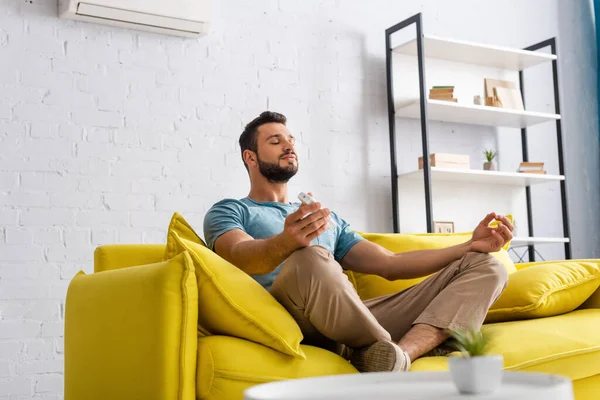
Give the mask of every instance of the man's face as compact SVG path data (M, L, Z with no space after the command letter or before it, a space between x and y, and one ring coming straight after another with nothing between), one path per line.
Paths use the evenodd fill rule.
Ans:
M295 148L295 139L284 124L276 123L268 123L258 127L257 150L257 160L260 172L265 178L274 183L285 183L297 173L299 164Z

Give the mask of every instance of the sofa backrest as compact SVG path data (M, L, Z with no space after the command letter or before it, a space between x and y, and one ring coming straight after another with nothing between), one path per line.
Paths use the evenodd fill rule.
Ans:
M395 253L399 253L418 250L435 249L440 249L464 243L471 239L472 234L470 232L450 234L388 234L366 233L359 232L364 238L373 242ZM401 291L418 283L426 279L426 277L411 279L393 281L389 281L384 278L374 275L345 271L350 281L354 286L362 300L365 300ZM492 253L506 268L509 274L516 271L515 266L506 250L502 249L498 252Z

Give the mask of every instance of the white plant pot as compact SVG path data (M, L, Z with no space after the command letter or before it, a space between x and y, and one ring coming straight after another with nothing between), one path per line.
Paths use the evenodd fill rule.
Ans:
M489 394L498 389L501 383L503 372L503 357L500 355L492 355L488 356L482 356L469 358L455 357L448 358L449 369L454 383L460 393L467 394Z
M496 166L494 162L485 162L483 166L484 168L484 170L494 171L496 170Z

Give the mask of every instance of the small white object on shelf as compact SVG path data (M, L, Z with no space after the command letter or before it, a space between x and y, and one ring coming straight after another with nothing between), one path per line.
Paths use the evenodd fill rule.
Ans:
M518 71L519 70L555 60L557 59L556 55L544 53L477 43L431 36L424 36L423 44L426 58L430 58L463 63ZM417 56L417 50L416 39L414 39L394 47L393 52L406 55Z
M511 247L521 246L528 245L551 244L561 244L570 242L569 238L556 237L558 238L550 237L523 237L515 236L511 241Z
M440 180L462 182L490 184L496 184L516 186L527 186L544 183L560 181L566 178L561 175L549 175L512 172L457 169L452 169L435 167L431 167L431 175L433 180ZM398 175L399 180L407 179L414 180L423 180L423 169L410 172Z
M371 400L426 399L463 399L476 400L483 399L492 400L496 399L525 400L573 400L572 382L566 377L536 373L510 372L504 371L502 384L495 393L484 395L461 395L454 385L448 372L415 372L401 373L395 372L351 374L281 381L258 385L248 389L244 393L245 400L348 400L367 399Z
M502 108L463 103L458 103L427 99L427 104L428 120L498 127L524 128L545 122L556 121L562 117L557 114L553 114ZM396 103L396 117L420 118L420 108L419 101L416 99L412 101Z

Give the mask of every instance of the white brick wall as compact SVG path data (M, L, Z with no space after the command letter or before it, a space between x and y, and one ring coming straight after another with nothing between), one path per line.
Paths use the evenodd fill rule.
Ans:
M562 68L563 100L571 114L564 113L568 170L587 170L570 194L571 204L578 213L577 198L587 198L587 204L598 204L598 137L594 85L585 85L594 75L584 45L565 18L578 10L558 0L542 0L530 3L514 0L487 6L476 0L424 2L307 0L213 1L213 27L210 35L195 41L57 19L56 0L0 1L0 400L29 399L57 400L63 398L64 302L68 282L81 269L91 273L94 247L108 243L164 243L167 224L174 211L182 212L202 234L202 216L219 198L246 196L249 186L236 142L243 125L267 107L285 113L299 141L302 169L291 183L290 193L309 190L361 230L387 231L391 230L387 116L383 30L422 10L427 34L520 47L558 34L572 66L585 65L579 69ZM583 211L575 216L589 223L574 225L575 255L585 257L598 256L600 215ZM512 21L513 28L489 29L491 19ZM443 142L448 130L441 130L432 136ZM587 151L589 164L581 164L583 150ZM416 127L411 146L419 146ZM589 104L585 110L567 104ZM568 135L588 135L572 141Z

